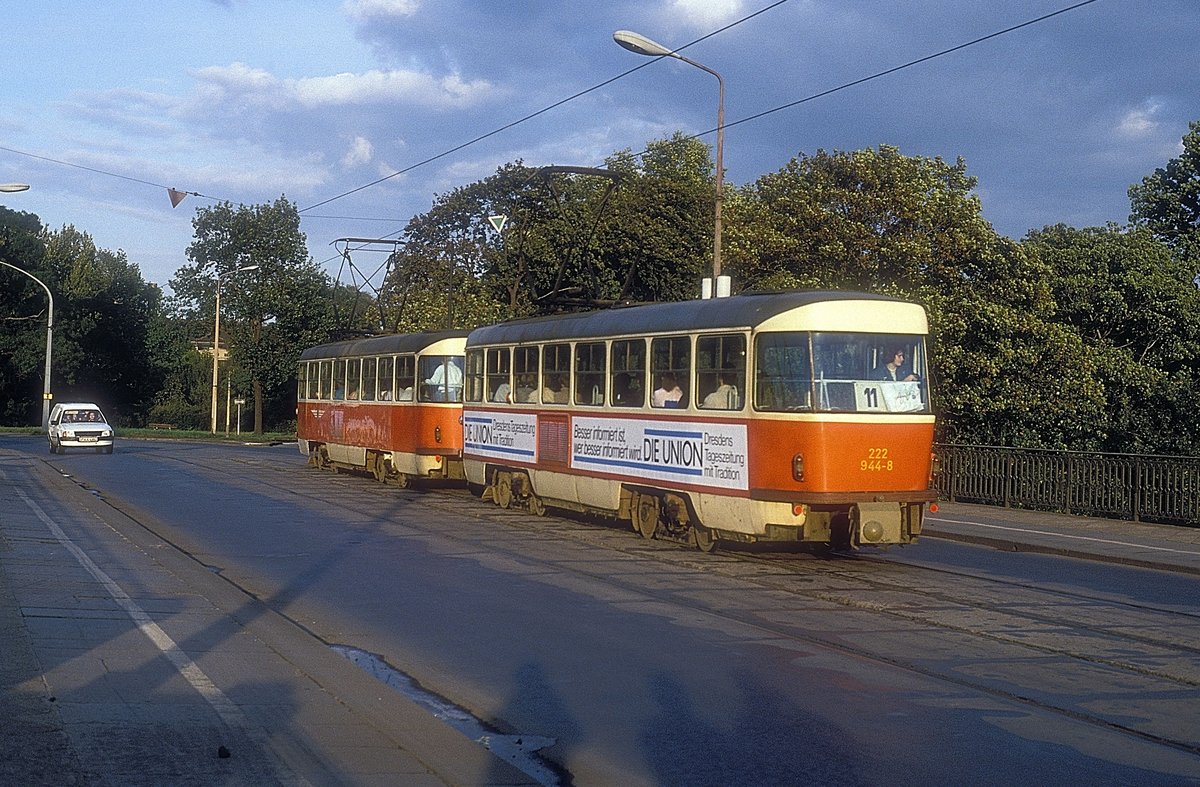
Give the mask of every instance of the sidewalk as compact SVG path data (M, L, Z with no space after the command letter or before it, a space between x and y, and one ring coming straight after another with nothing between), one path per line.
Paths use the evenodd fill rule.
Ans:
M399 784L424 785L531 784L532 779L432 715L426 708L385 686L324 643L104 504L78 484L37 463L0 450L0 725L0 783L32 785L87 784Z
M1200 574L1200 528L1095 518L1021 509L1011 509L960 503L938 502L938 512L927 514L923 529L923 536L986 545L1010 551L1038 552L1183 573Z

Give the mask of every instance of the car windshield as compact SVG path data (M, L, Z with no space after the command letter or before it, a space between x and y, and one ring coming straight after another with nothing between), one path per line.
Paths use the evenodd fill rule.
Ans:
M812 333L788 332L763 334L756 339L756 372L755 405L759 410L788 411L902 413L928 413L929 408L927 363L924 336L822 332Z

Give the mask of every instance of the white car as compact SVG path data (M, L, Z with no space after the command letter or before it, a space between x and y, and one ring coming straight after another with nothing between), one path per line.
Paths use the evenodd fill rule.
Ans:
M92 403L60 403L55 405L51 413L47 434L50 453L61 454L68 448L91 448L98 452L113 453L114 431L99 407Z

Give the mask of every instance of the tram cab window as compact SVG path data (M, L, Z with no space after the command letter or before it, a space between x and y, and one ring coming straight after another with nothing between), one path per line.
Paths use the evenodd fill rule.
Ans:
M512 399L511 368L511 354L509 348L493 348L486 351L486 386L488 393L488 401L495 403L511 403Z
M378 389L378 397L380 401L390 401L395 399L395 381L394 377L395 361L394 356L383 356L378 359L377 371Z
M328 360L319 361L319 390L317 398L327 400L332 398L332 361Z
M333 393L332 398L335 400L344 400L346 397L346 361L343 359L335 359L333 363Z
M757 338L755 363L757 371L755 406L762 410L813 410L825 412L861 412L904 413L929 411L924 337L821 332L812 334L798 333L763 334ZM901 355L905 358L890 369L886 365Z
M427 355L418 357L417 369L420 382L418 400L424 402L461 402L463 398L464 373L462 356Z
M374 401L376 398L376 386L377 358L372 357L368 358L364 358L362 362L362 380L360 398L365 401Z
M537 403L538 397L539 351L537 347L519 347L514 350L513 365L515 384L513 401L517 403Z
M575 348L575 403L582 405L603 405L605 400L605 365L606 348L604 342L578 343Z
M652 407L687 408L689 400L687 387L690 376L690 339L686 337L664 337L651 340L651 385L655 386L651 401Z
M696 379L697 403L699 407L707 409L741 410L744 398L746 367L746 339L741 333L732 335L703 336L696 339Z
M571 383L571 348L569 344L546 345L543 349L543 366L542 401L546 404L567 404L571 401L570 397Z
M645 382L647 363L645 339L613 341L611 349L611 404L616 407L644 407L646 389Z
M400 401L413 401L415 397L416 385L416 360L414 354L396 356L395 365L395 400Z
M299 401L307 398L308 384L308 362L300 362L297 375L297 397Z

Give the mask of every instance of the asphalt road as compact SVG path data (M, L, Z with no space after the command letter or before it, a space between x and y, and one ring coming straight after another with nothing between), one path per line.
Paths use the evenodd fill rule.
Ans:
M36 438L0 441L20 461L45 462L120 516L104 527L142 527L180 555L304 632L313 645L367 652L476 718L490 731L547 744L539 752L556 780L581 784L888 784L1052 782L1130 784L1200 781L1200 595L1196 577L928 540L912 548L851 558L755 551L704 554L641 539L616 524L500 510L452 489L397 490L364 478L308 469L294 446L247 447L164 441L120 441L115 454L49 456ZM239 619L203 645L216 653L236 642ZM43 659L47 646L33 627L31 652ZM64 734L80 753L68 721Z

